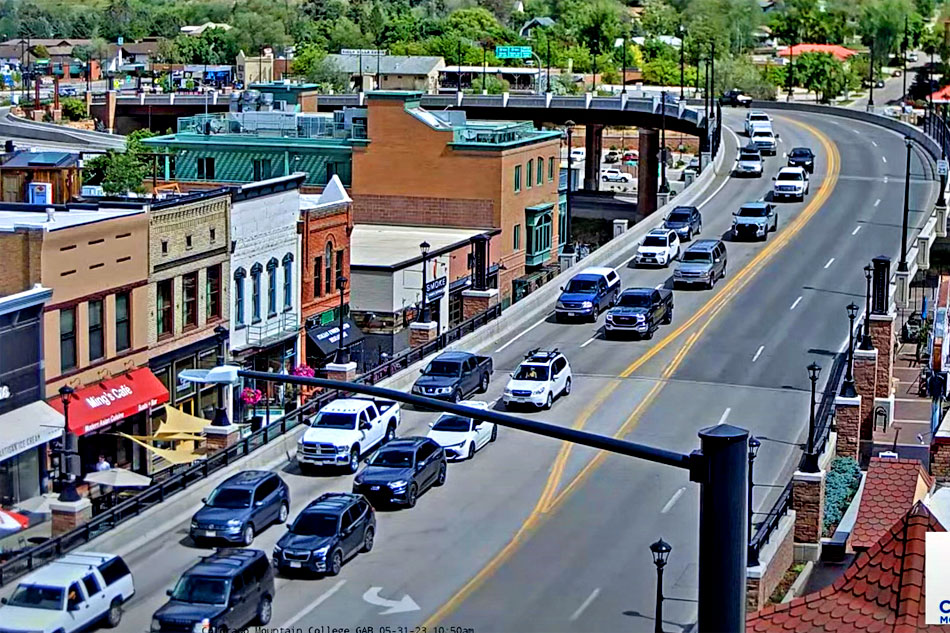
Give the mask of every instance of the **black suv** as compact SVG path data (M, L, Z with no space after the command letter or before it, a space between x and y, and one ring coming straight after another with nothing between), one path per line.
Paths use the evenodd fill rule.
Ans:
M444 449L431 439L423 437L407 437L392 441L377 451L368 461L367 465L354 479L353 492L362 494L373 501L398 504L413 508L418 496L430 487L443 485L445 481L447 465Z
M206 505L192 517L190 535L197 546L209 540L220 540L249 546L253 541L255 534L272 523L282 523L287 520L290 504L289 488L277 474L265 471L243 471L227 479L214 490L208 498L202 500Z
M282 574L290 570L299 569L322 573L332 577L340 573L343 562L359 553L371 551L374 543L376 522L374 510L362 495L343 493L325 493L310 503L288 527L288 533L281 537L273 551L273 564Z
M275 587L273 571L263 551L250 549L220 549L214 554L203 557L182 575L174 588L166 591L170 599L154 613L150 630L154 632L190 633L205 620L209 622L211 631L232 631L244 629L252 623L262 626L267 625L271 618Z

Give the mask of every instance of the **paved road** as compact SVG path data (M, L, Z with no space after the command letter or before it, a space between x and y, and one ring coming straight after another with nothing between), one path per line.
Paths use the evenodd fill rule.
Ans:
M421 623L479 631L652 631L653 570L647 545L661 535L675 547L667 573L667 628L695 620L697 491L682 471L633 460L609 457L503 428L498 439L469 462L451 465L446 486L426 493L412 511L380 512L376 549L349 562L338 579L279 579L272 626L291 627L413 627ZM785 113L775 116L783 151L798 143L813 146L820 156L807 201L780 205L780 230L764 243L729 243L728 277L713 291L677 291L675 320L649 342L605 341L598 326L558 324L549 318L533 324L494 351L496 378L485 398L494 400L524 351L536 346L559 347L571 359L575 390L550 411L525 415L685 452L697 447L696 430L723 420L752 429L758 435L794 443L804 435L808 402L805 367L813 358L824 364L846 335L845 304L864 295L863 264L880 253L894 255L899 239L903 144L900 136L860 123ZM164 592L201 553L187 538L188 516L170 533L129 555L139 590L127 609L122 631L147 631L152 612L165 601ZM726 235L737 204L764 196L772 184L768 177L759 180L725 180L722 190L704 206L704 237ZM288 464L281 473L293 489L292 515L321 491L350 489L350 476L303 477ZM798 453L786 444L765 442L756 465L757 484L785 483ZM670 270L636 270L618 261L625 286L666 284ZM419 609L386 615L364 597L374 586L385 599L411 598ZM402 434L422 434L433 415L406 411ZM919 210L934 192L929 181L912 182L913 208ZM269 552L284 529L275 525L259 535L254 545ZM764 508L773 489L763 486L756 491L755 507ZM781 156L767 160L769 177L783 162ZM740 114L729 112L729 126L740 130ZM917 156L913 173L925 173ZM736 141L729 136L727 151L734 151Z

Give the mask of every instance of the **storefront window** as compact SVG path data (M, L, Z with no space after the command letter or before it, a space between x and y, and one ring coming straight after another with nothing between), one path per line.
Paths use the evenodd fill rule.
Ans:
M186 399L194 394L195 383L180 380L178 376L182 371L195 368L195 356L189 356L189 357L177 360L174 364L174 373L172 379L175 386L174 391L174 400L176 404L181 403L183 399Z
M0 502L5 506L12 506L26 499L39 496L41 492L40 478L41 474L41 466L40 461L41 451L45 451L45 444L37 448L33 448L0 462Z
M209 369L217 366L217 362L218 350L216 349L205 351L199 354L198 367L200 369Z

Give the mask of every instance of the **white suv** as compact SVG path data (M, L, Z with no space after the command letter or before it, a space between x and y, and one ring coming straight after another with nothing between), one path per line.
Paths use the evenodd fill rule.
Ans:
M809 193L809 181L807 173L802 167L784 167L779 170L778 175L774 178L773 191L773 199L791 198L801 200Z
M619 169L610 168L601 170L601 179L605 182L614 182L629 183L633 182L633 176L629 173L620 171Z
M744 128L746 135L751 136L753 128L762 127L767 127L771 130L772 120L770 115L762 111L750 111L746 116Z
M567 358L557 350L547 351L536 349L527 353L524 360L513 374L504 391L503 400L506 407L517 404L529 404L539 409L549 409L557 397L571 394L572 374Z
M680 256L680 241L675 231L667 229L653 229L646 235L638 248L635 260L638 265L654 265L664 267L668 266L672 261Z

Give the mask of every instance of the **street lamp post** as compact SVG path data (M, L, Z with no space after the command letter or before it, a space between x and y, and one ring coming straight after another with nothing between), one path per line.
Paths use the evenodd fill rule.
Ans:
M338 325L339 330L338 337L338 346L336 358L336 363L341 364L347 363L344 353L344 301L345 289L347 281L346 277L341 274L336 277L336 287L339 291L340 295L340 299Z
M940 137L941 153L941 160L946 161L947 157L946 152L946 148L948 140L947 135L947 103L944 101L942 111L942 124ZM945 192L946 186L946 175L940 175L940 187L938 195L937 206L946 206Z
M665 112L666 108L667 92L663 91L661 94L661 146L660 150L661 170L661 181L659 189L659 193L668 194L671 190L667 179L666 168L666 151L667 153L665 131L666 127L665 122Z
M551 93L551 63L550 40L549 34L546 38L547 52L546 56L547 58L546 93Z
M909 136L905 137L906 153L906 158L904 191L903 212L901 240L901 252L898 267L898 272L909 272L907 260L907 238L909 215L909 189L911 158L912 140Z
M684 99L685 68L685 25L682 24L679 26L680 40L680 100Z
M907 70L906 66L908 39L908 18L906 14L905 16L902 45L902 82L903 82L901 103L904 104L906 102L907 90Z
M869 350L873 349L873 344L870 333L871 295L871 286L873 267L869 264L864 267L866 282L866 311L864 320L864 324L862 340L860 345L860 349L865 350Z
M813 361L807 368L811 385L810 415L809 419L808 434L806 445L806 458L803 464L802 472L813 473L819 472L818 456L815 452L815 438L816 416L815 412L816 400L816 386L822 368Z
M747 537L750 544L753 536L753 464L762 442L754 436L750 436L748 442L748 460L749 464L748 481L748 535Z
M874 42L873 39L869 47L869 97L867 105L869 110L872 110L874 106L874 86L875 82L874 73Z
M626 89L627 86L626 77L627 64L626 59L626 35L624 35L622 43L623 48L622 53L622 81L623 85L622 90L622 94L626 94L627 90Z
M846 308L849 320L849 341L848 354L845 379L842 384L840 394L842 397L853 398L857 396L853 375L854 345L854 322L856 318L859 307L852 302Z
M572 147L572 131L575 124L571 119L565 122L567 136L568 162L568 170L566 184L565 202L566 206L565 229L565 235L558 237L564 245L563 253L573 253L573 249L571 243L572 197L573 162Z
M81 499L75 486L75 481L70 467L73 454L76 453L76 437L69 429L69 410L70 400L74 393L74 389L66 385L59 388L59 392L64 413L64 429L63 450L60 457L60 472L62 485L58 500L62 502L75 502Z
M672 547L661 538L650 545L650 549L653 556L653 561L656 567L657 573L656 595L655 616L655 622L654 633L663 633L662 614L662 606L664 598L662 585L663 581L663 572L670 554Z
M421 250L422 258L422 306L419 313L420 322L426 323L429 322L427 296L426 288L427 284L427 258L431 247L429 243L424 241L419 245Z

